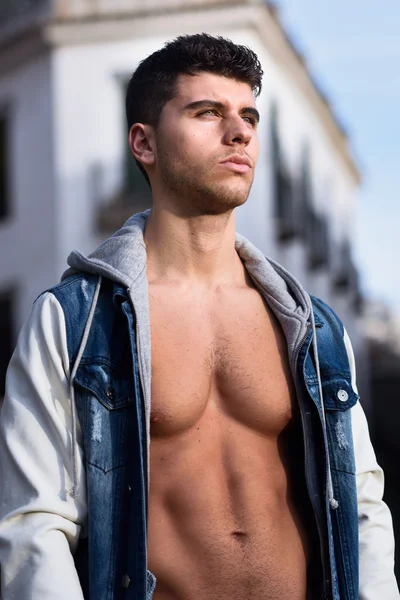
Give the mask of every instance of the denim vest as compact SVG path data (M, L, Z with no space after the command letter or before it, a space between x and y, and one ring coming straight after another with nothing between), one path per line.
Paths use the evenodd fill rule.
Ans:
M80 540L75 560L85 598L92 600L151 600L155 585L155 578L147 569L148 458L143 395L138 365L135 315L126 290L120 285L104 279L101 288L87 343L75 377L75 401L83 436L84 463L86 468L88 513L87 536ZM319 352L318 353L325 409L321 404L315 358L311 349L313 331L310 327L297 352L295 384L303 429L306 486L315 517L320 544L322 569L320 599L358 600L358 519L355 468L350 409L359 399L352 387L347 353L343 340L343 325L331 309L319 299L312 298ZM77 357L98 279L95 275L75 274L51 289L63 309L66 325L67 342L71 369ZM328 493L329 471L331 476L337 507L330 507Z

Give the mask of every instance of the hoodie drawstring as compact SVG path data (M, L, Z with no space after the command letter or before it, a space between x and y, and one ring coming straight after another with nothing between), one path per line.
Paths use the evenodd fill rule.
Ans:
M312 343L318 382L318 386L321 405L325 434L326 436L326 419L322 385L319 361L316 329L313 309L311 309L311 319L313 334L313 339ZM334 497L332 478L331 470L329 453L329 449L327 449L327 460L328 482L327 481L328 489L328 494L329 504L332 509L337 509L339 505L338 501Z
M98 300L103 276L99 275L88 317L79 349L70 377L70 389L71 409L72 425L71 423L72 449L73 486L69 493L71 497L76 498L79 494L78 458L77 455L77 419L75 399L74 380L88 340ZM315 361L319 392L325 432L326 434L326 419L322 385L319 362L318 352L317 335L313 310L311 310L311 319L313 334L313 339L312 343ZM334 509L338 508L339 503L334 497L329 454L328 450L327 455L328 487L328 495L330 507Z
M76 374L84 352L88 339L98 300L102 281L102 276L100 275L97 282L90 310L79 349L70 377L70 391L72 426L71 424L72 447L73 486L69 493L71 497L76 498L79 496L79 480L78 467L77 444L77 419L75 399L74 382Z

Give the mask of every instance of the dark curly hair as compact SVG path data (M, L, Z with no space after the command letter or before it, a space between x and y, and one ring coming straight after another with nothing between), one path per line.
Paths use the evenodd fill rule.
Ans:
M129 81L126 96L126 114L128 129L138 122L158 126L162 110L165 104L174 97L177 79L181 75L195 75L200 72L207 72L237 80L248 84L257 98L261 90L263 72L258 56L246 46L234 44L231 40L219 36L215 37L205 33L200 34L179 36L172 41L165 44L163 48L153 53L141 62ZM138 163L140 169L148 181L147 176L142 166Z

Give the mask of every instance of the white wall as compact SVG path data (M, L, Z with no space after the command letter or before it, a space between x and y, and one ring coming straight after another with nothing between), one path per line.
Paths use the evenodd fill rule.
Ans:
M15 125L13 133L16 216L9 226L0 227L0 251L15 247L15 252L0 252L0 281L14 281L22 288L21 313L25 313L32 299L46 286L57 281L65 267L68 254L75 248L88 254L100 241L94 231L94 221L98 202L107 202L119 189L122 181L123 145L126 135L121 77L130 75L140 60L161 46L165 40L186 32L177 15L174 29L163 35L153 35L143 27L143 36L131 40L102 42L61 47L53 51L51 59L44 57L29 64L1 82L0 105L3 97L15 104ZM211 22L207 29L210 33L226 35L238 43L249 44L260 57L265 73L262 93L258 101L261 118L260 134L261 150L258 170L250 197L245 206L237 210L237 229L248 237L266 254L280 261L296 275L310 291L331 302L345 321L351 321L347 298L333 297L328 273L311 276L306 267L304 246L299 242L284 246L277 245L273 213L269 137L269 113L272 100L279 106L280 137L285 155L292 172L299 172L304 144L309 143L316 204L321 211L328 215L335 238L351 236L354 201L354 187L341 162L310 106L289 77L270 55L264 42L256 32L250 29L215 28ZM97 184L93 182L95 173L100 174ZM101 192L97 197L94 188Z
M0 223L0 291L13 285L17 290L16 331L20 328L37 294L55 281L56 274L53 258L56 233L54 229L54 196L53 173L51 84L51 63L48 54L32 60L11 73L0 76L0 107L5 106L10 108L11 120L10 145L12 214L8 220Z

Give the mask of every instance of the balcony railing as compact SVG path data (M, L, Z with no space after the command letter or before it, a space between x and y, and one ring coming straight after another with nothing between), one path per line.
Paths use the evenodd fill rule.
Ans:
M311 270L316 270L328 267L330 262L329 249L329 232L327 220L321 215L317 214L315 210L312 208L307 211L307 235L308 257L308 265Z
M277 219L277 234L279 241L284 242L291 240L301 233L299 226L296 204L295 193L292 180L289 172L279 165L275 173L274 190L275 194L275 212Z
M338 244L332 257L333 263L333 284L335 291L342 292L348 291L352 289L356 289L358 284L358 272L353 261L351 254L351 248L348 240L344 240Z

